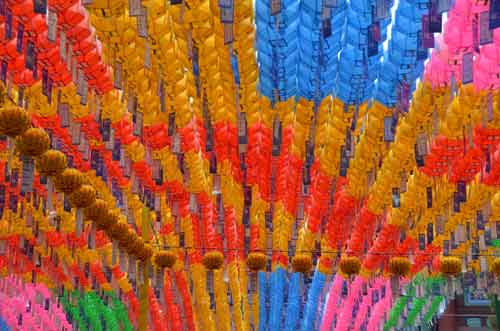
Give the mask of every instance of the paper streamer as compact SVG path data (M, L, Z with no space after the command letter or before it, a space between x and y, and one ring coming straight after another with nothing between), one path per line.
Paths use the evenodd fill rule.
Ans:
M335 277L327 296L327 302L326 302L321 325L321 331L329 331L334 319L338 304L337 303L339 299L341 292L344 279L340 275L336 274Z
M315 270L314 275L311 286L309 290L307 303L306 303L304 316L301 330L304 331L311 330L315 329L314 323L315 319L318 309L318 304L322 290L326 280L326 276L318 270Z
M265 272L259 272L258 277L259 299L259 331L267 331L267 323L268 319L266 306L266 302L268 298L267 280Z
M430 322L433 317L435 316L438 311L440 306L444 301L444 297L442 296L435 296L432 300L431 306L429 310L427 312L424 317L424 321L429 322Z
M372 313L368 322L367 327L367 331L378 331L384 318L384 313L388 312L391 306L392 298L389 290L388 292L387 290L385 298L380 300L379 302L372 306ZM390 288L390 285L388 281L385 281L384 284L386 288Z
M114 293L110 292L106 293L109 303L106 304L95 292L91 291L86 293L82 297L78 290L68 294L64 294L61 299L62 306L72 319L79 326L80 330L85 330L89 329L96 330L103 330L103 323L107 330L117 331L121 328L125 331L132 331L133 327L129 319L128 311L122 302L118 299Z
M355 317L355 329L360 329L362 325L367 323L369 317L368 314L369 307L370 307L374 304L373 300L375 292L377 293L381 293L381 288L384 283L384 279L381 277L379 277L374 280L372 285L367 290L367 295L364 295L360 305L360 307Z
M4 319L0 317L0 331L11 331L11 329L7 324L7 323Z
M29 330L33 329L50 330L54 330L64 328L69 331L72 331L72 326L66 319L66 317L61 307L54 302L48 288L43 285L39 284L24 283L22 279L12 276L0 280L0 330Z
M284 304L284 294L286 283L286 271L282 268L278 268L271 274L270 285L270 303L271 303L269 315L269 328L275 330L281 330L282 312L282 308Z
M293 331L297 330L297 324L299 320L300 314L300 308L301 288L303 285L303 277L300 273L294 272L290 277L289 285L288 290L288 302L286 311L285 320L284 331Z
M360 276L357 276L348 290L348 295L342 304L342 307L338 315L337 323L335 331L347 331L349 327L352 315L353 305L354 307L354 302L359 296L363 280Z

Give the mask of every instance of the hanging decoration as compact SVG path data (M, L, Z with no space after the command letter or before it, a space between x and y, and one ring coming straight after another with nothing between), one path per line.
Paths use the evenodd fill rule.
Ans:
M387 330L434 323L449 301L478 278L486 291L495 292L492 281L499 277L500 161L500 38L496 4L464 0L450 1L211 0L7 1L0 3L0 315L0 330L34 329L81 330L238 330Z

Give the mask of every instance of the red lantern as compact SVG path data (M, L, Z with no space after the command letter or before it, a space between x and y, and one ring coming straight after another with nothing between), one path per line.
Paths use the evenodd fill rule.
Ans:
M85 19L85 14L84 9L80 6L78 2L76 2L75 4L70 7L66 7L68 8L62 12L61 13L58 17L59 19L59 24L65 29L70 29Z
M23 17L21 16L29 17L33 15L34 14L33 1L29 0L18 0L10 7L11 9L12 15L15 17Z

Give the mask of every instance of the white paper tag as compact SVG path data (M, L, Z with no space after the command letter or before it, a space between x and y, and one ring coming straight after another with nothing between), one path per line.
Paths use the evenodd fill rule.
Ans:
M174 136L174 141L172 145L172 152L175 153L180 153L181 151L181 141L180 137L178 133L177 132Z
M82 105L86 105L87 104L88 92L88 82L86 78L83 78L82 81L82 92L81 99L80 101Z
M189 209L191 213L195 213L197 210L197 204L196 195L192 193L190 194L189 205Z
M83 132L80 132L80 144L78 146L78 151L83 153L85 149L85 141L86 143L85 137Z
M481 234L479 238L479 247L480 251L482 251L486 250L486 245L485 241L484 234Z
M122 65L120 62L116 61L115 61L113 70L114 86L117 89L121 89L123 88L122 83Z
M455 96L456 90L456 83L455 74L453 71L450 80L450 101L452 101ZM438 44L439 46L439 43Z
M83 84L84 76L83 71L82 69L78 69L77 72L77 94L80 96L84 95L83 94L83 88L84 82Z
M424 133L420 133L417 137L417 148L419 155L423 156L426 155L427 155L427 135Z
M129 10L129 16L133 17L141 15L142 11L142 7L141 0L128 0Z
M77 68L77 63L75 59L73 59L71 64L72 68L71 66L72 81L74 82L77 82L78 77Z
M106 149L111 150L113 150L114 146L114 128L110 128L110 137L109 141L105 142L105 145Z
M147 9L143 6L142 9L141 15L137 16L137 32L139 36L139 37L146 38L148 37L148 27L147 20L148 18L147 13Z
M461 243L465 242L466 237L465 230L465 226L463 224L459 224L456 229L456 236L457 240Z
M472 262L472 249L470 248L468 248L467 253L466 257L465 255L466 262L463 264L467 265L471 260Z
M463 55L462 66L462 82L465 84L469 83L473 81L473 58L474 56L472 52L470 52Z
M214 174L212 178L213 184L212 182L213 189L212 187L212 192L215 196L215 194L219 194L221 193L220 189L221 183L220 184L221 180L220 175Z
M49 10L47 16L47 25L48 23L47 37L50 42L55 42L57 38L57 15L58 14L53 11Z
M486 272L488 271L487 260L486 262L486 257L482 256L480 258L480 264L481 272Z
M177 201L173 201L172 208L171 212L173 217L176 219L179 214L179 202ZM176 222L177 224L177 221Z
M100 120L101 114L101 104L100 97L97 95L95 99L95 104L94 102L95 108L95 120L98 121Z
M161 198L159 194L156 194L154 200L154 210L156 211L160 211L161 207Z
M64 31L61 31L60 34L60 56L64 61L66 58L67 53L66 44L66 35Z
M120 167L125 168L126 165L125 152L123 145L120 149Z
M144 63L144 67L148 69L151 69L151 46L148 40L147 42L146 40L145 45Z
M155 159L154 158L152 165L152 176L154 180L159 179L160 175L160 170L161 162L159 160Z
M145 147L145 159L146 163L150 166L152 166L152 159L151 150L148 146L146 149Z
M131 174L132 164L131 160L127 157L126 156L124 157L125 161L125 166L124 168L125 176L130 176Z
M403 171L401 175L401 186L400 191L401 193L405 193L407 190L407 176L405 171Z
M279 13L281 10L281 0L271 0L271 5L270 3L271 11L271 15L275 15Z
M82 138L84 149L82 153L83 160L87 161L89 159L90 153L90 147L88 142L87 139L83 138Z
M135 176L133 172L132 171L131 182L131 192L134 194L138 194L139 192L139 181Z
M440 235L444 234L444 220L442 216L441 215L437 215L439 216L436 216L436 231L438 235Z
M143 124L143 113L139 111L137 111L136 116L136 122L134 126L134 135L139 136L141 136L142 132Z
M94 222L90 223L92 224L91 230L89 243L88 246L90 249L94 249L95 248L96 236L96 230L97 232L96 226Z
M492 42L492 32L489 28L489 23L490 19L489 16L489 11L485 11L481 13L480 12L479 21L479 32L480 37L479 37L481 46Z
M133 280L135 280L136 273L137 267L136 259L133 255L129 255L129 261L128 266L129 272L129 277Z
M472 150L474 147L473 136L472 127L469 123L467 126L467 131L469 146Z
M67 56L66 63L68 72L71 68L71 66L73 59L73 54L72 56L73 51L72 49L72 45L70 42L67 47L68 48L67 52Z
M33 159L23 160L22 171L22 180L21 182L22 192L33 192L33 187L34 167L34 163Z
M246 117L246 113L242 112L239 112L238 115L238 136L241 137L246 137L247 132Z
M26 216L26 226L28 227L32 227L33 223L33 215L30 213L29 212Z
M60 103L62 104L59 104L59 117L60 115L61 126L64 128L69 126L70 124L70 119L69 114L70 116L69 109L69 104L64 103Z
M301 202L299 202L297 210L297 219L302 220L304 219L304 204L302 200Z
M481 289L485 289L487 286L487 281L486 277L480 275L477 279L478 279L478 288ZM485 271L488 271L487 267L486 265Z
M127 108L129 113L133 113L136 109L136 101L135 96L131 93L128 94L127 104Z
M227 44L225 45L232 43L234 39L234 31L233 24L224 24L224 44Z

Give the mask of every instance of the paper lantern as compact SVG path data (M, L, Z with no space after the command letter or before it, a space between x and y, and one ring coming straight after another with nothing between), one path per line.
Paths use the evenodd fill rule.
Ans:
M408 258L404 257L394 257L390 259L389 264L389 273L392 275L396 276L403 277L407 276L410 270L411 266L411 264Z
M37 157L41 155L47 151L50 147L50 139L47 133L43 129L35 128L29 128L21 135L17 137L16 141L16 145L21 154L32 157Z
M151 245L146 243L146 244L143 245L137 255L138 259L143 262L146 262L150 260L154 253L153 249Z
M491 272L496 276L494 277L500 278L500 258L495 258L491 266Z
M112 211L109 211L101 217L94 221L97 223L98 229L107 231L119 222L120 218L120 216L119 212L115 210L110 210Z
M96 190L90 185L82 185L77 189L70 194L68 198L70 203L76 208L85 208L89 206L96 201Z
M114 240L118 240L121 236L129 231L129 226L127 223L119 221L112 226L107 229L107 232L108 236Z
M55 150L49 150L44 153L37 158L35 163L37 169L40 174L47 177L52 176L57 176L63 172L66 168L67 161L66 157L62 152Z
M248 255L248 256L246 260L247 265L250 270L254 272L260 271L265 269L267 261L265 254L257 252L253 252Z
M361 263L358 257L349 256L351 257L343 257L340 262L339 265L340 270L346 275L350 277L350 276L359 274L361 267Z
M134 241L137 236L135 232L131 229L129 228L128 230L120 234L116 239L119 243L121 247L125 249L129 243L130 242Z
M223 266L224 262L224 257L222 253L218 251L212 251L205 254L202 261L204 266L208 269L211 270L217 270L221 268Z
M311 256L306 254L299 254L295 256L294 256L292 260L292 266L295 272L306 273L310 272L312 268L313 265Z
M137 257L140 253L140 252L143 248L144 244L144 242L141 238L136 235L133 240L130 241L126 243L125 249L129 255L132 255Z
M100 199L96 199L91 205L84 209L84 213L85 217L95 222L99 222L99 221L107 216L109 207L107 203L104 200Z
M73 168L69 168L64 170L61 174L56 177L54 183L57 190L63 193L67 194L71 193L81 187L84 183L84 177L82 173L78 170Z
M441 258L441 263L440 270L443 275L448 276L456 276L460 274L462 270L462 262L459 258L455 257L447 256Z
M170 251L163 250L159 252L154 256L154 263L160 268L172 268L174 265L177 259L177 257L174 253Z
M12 138L20 135L24 133L31 125L31 121L28 113L21 108L17 107L8 107L0 110L0 134L8 136Z

